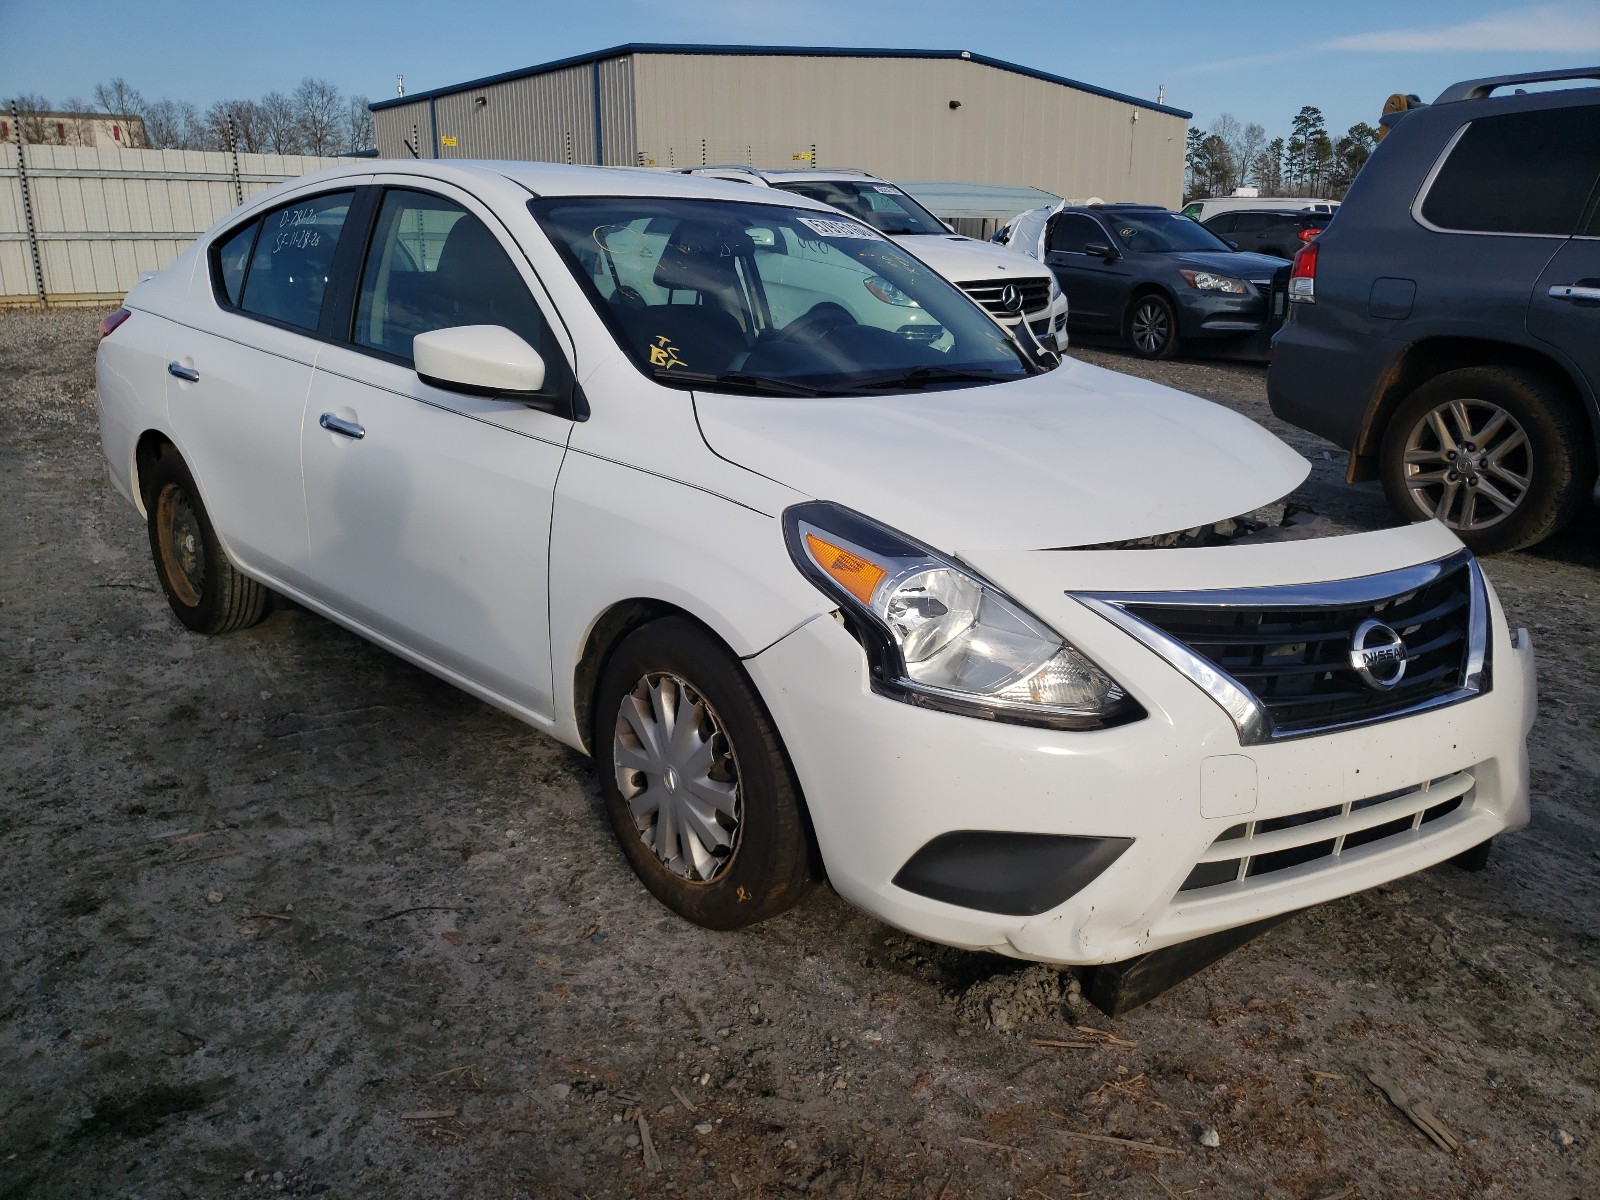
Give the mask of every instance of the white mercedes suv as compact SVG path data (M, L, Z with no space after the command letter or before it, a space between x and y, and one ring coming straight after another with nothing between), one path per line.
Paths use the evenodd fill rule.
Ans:
M202 634L242 630L264 618L278 592L592 756L620 849L655 897L694 922L731 929L781 912L824 876L844 898L906 931L960 946L1067 964L1102 964L1344 895L1471 851L1528 819L1526 733L1536 710L1528 634L1510 630L1478 563L1439 522L1321 538L1273 506L1307 476L1308 463L1245 416L1150 382L1029 352L937 273L875 229L804 197L710 180L532 163L371 161L297 179L234 210L102 323L97 386L103 443L114 485L145 515L156 574L179 621Z
M1047 349L1066 350L1068 302L1054 274L1039 261L1002 246L958 235L896 184L851 167L780 171L737 166L709 166L697 168L678 168L679 172L761 185L821 201L874 228L915 255L970 295L999 323L1016 333L1022 323Z

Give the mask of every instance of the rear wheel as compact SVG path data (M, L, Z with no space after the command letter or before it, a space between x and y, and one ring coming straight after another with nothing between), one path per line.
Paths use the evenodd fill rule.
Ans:
M1169 359L1177 353L1179 342L1175 310L1170 301L1160 294L1152 293L1135 299L1128 313L1128 330L1134 351L1139 357L1147 359Z
M187 465L171 450L155 462L147 486L147 531L158 578L175 615L188 628L199 633L218 634L244 629L259 622L265 614L271 593L262 585L236 571L219 543Z
M1586 497L1593 470L1587 430L1563 394L1538 375L1517 368L1477 367L1446 372L1417 389L1400 407L1385 434L1380 459L1382 480L1389 500L1399 512L1417 519L1435 517L1447 524L1476 552L1491 553L1521 548L1545 539L1570 518Z
M665 905L696 924L716 929L741 928L780 913L799 901L815 880L812 845L796 782L769 716L736 658L698 626L683 618L666 618L633 632L616 648L603 671L595 706L594 753L608 814L624 854L649 891Z

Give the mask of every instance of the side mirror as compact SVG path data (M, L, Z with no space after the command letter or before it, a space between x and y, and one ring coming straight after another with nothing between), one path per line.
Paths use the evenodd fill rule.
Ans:
M1229 248L1235 251L1239 250L1240 245L1237 241L1229 240L1227 244Z
M745 230L753 245L758 248L774 248L777 243L776 235L772 229L759 227L755 227Z
M544 360L524 339L505 327L494 325L470 325L434 330L416 335L412 342L416 373L423 382L440 388L513 401L529 401L544 385L546 370Z
M1108 261L1115 261L1121 255L1108 244L1103 242L1091 242L1084 245L1083 252L1088 255L1100 257Z

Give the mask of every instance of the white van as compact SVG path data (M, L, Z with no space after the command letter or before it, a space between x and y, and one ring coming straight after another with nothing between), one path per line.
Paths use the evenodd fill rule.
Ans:
M1340 205L1341 201L1312 197L1264 197L1235 195L1221 198L1204 198L1191 201L1182 208L1181 213L1199 223L1219 213L1239 209L1258 211L1314 212L1331 216Z

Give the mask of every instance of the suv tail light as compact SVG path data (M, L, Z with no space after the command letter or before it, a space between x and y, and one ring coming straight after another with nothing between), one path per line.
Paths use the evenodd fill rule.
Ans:
M98 330L98 340L102 340L113 332L132 315L131 310L124 307L119 308L103 317L99 323Z
M1321 226L1312 226L1303 228L1299 230L1297 235L1300 241L1304 243L1309 243L1321 233Z
M1315 240L1307 242L1297 253L1292 261L1287 290L1289 302L1315 303L1315 282L1319 245Z

